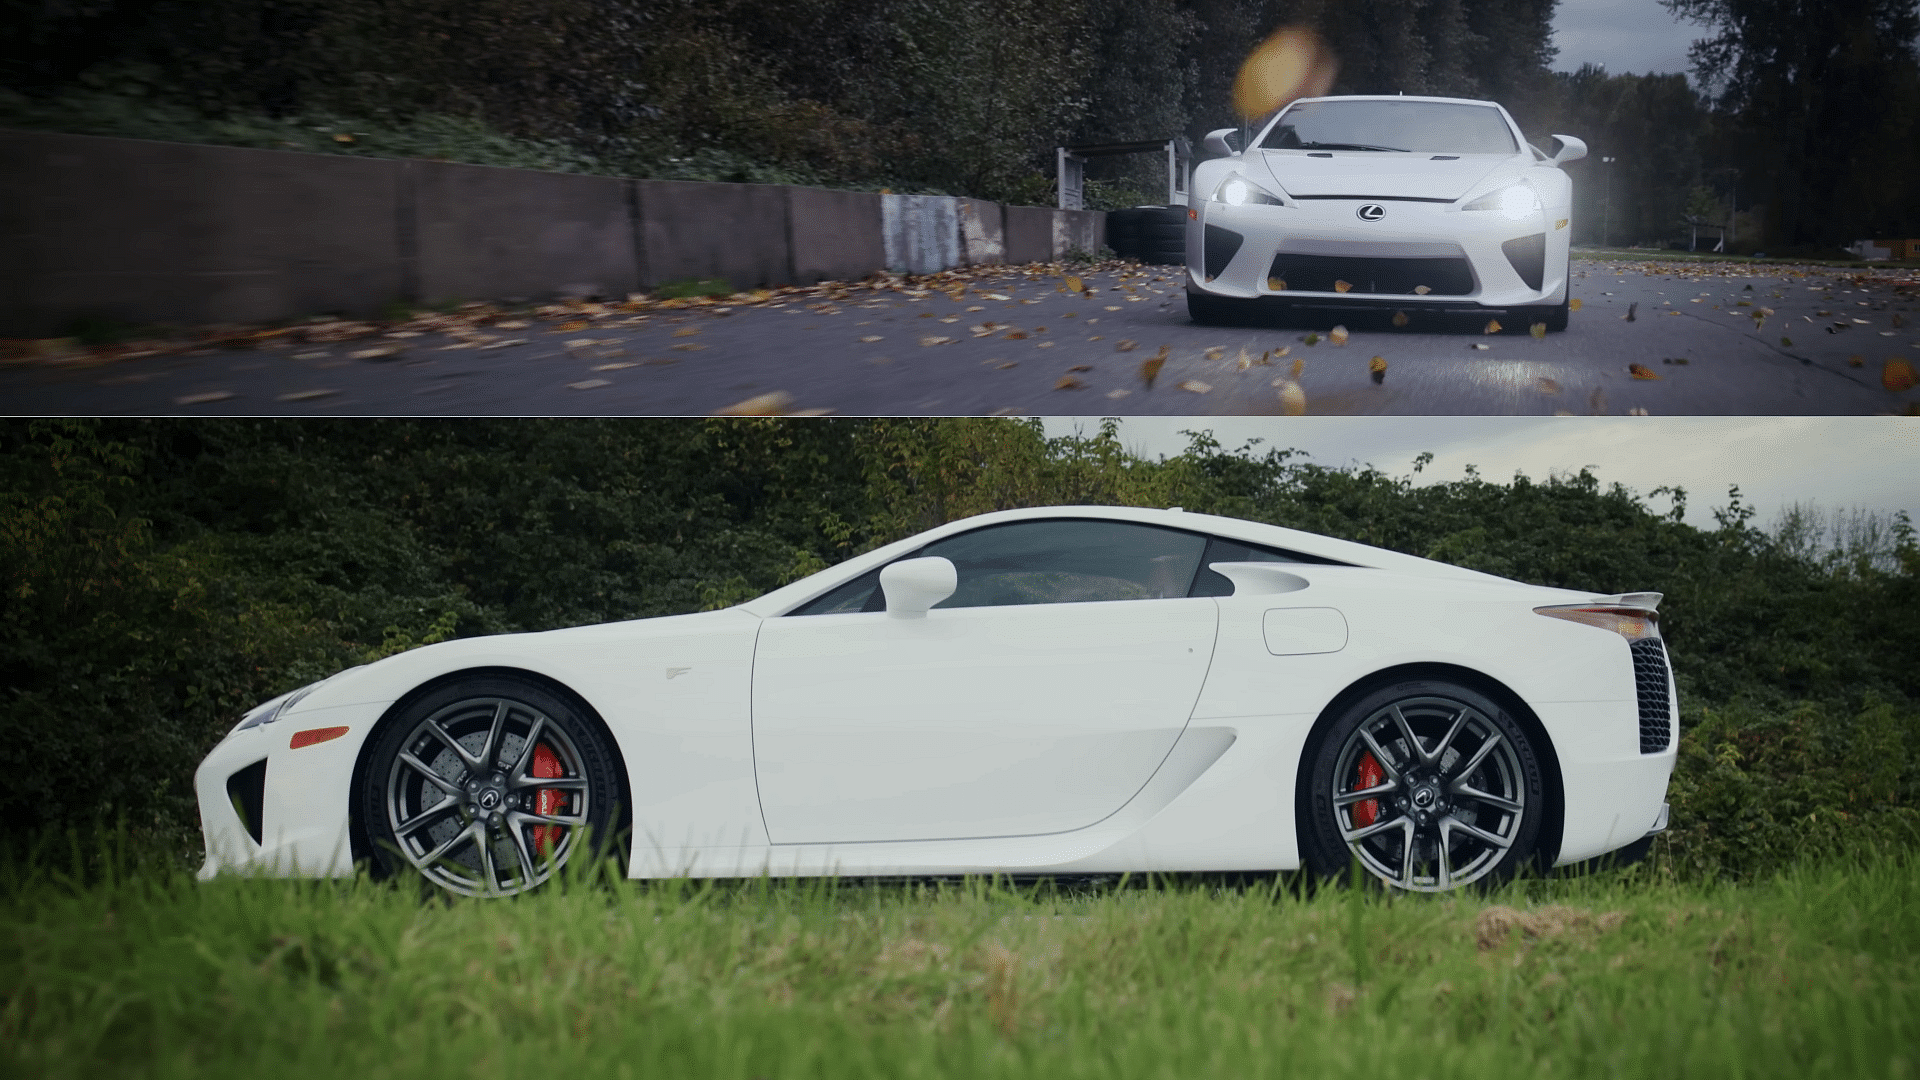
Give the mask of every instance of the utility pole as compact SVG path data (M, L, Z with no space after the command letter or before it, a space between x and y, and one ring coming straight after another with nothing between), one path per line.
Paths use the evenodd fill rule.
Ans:
M1604 170L1605 179L1605 194L1603 204L1603 233L1602 248L1609 247L1611 201L1610 197L1611 165L1617 158L1610 156L1603 156L1601 160L1604 166L1610 166Z

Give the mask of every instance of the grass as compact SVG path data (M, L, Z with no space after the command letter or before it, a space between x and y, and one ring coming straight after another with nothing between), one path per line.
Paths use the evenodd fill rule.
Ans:
M201 885L176 868L114 864L81 885L70 871L12 866L0 912L0 1072L14 1076L444 1076L615 1075L641 1077L1419 1077L1898 1077L1912 1074L1920 1032L1914 956L1920 949L1920 866L1906 856L1796 867L1760 884L1687 886L1636 869L1573 880L1521 882L1489 897L1391 897L1338 887L1298 896L1279 881L1236 886L1192 879L1115 888L764 881L638 883L581 873L535 896L504 902L423 900L416 889L367 882L222 879Z

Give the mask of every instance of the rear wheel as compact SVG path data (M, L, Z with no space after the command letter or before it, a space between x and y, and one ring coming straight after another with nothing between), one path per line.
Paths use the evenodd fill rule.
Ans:
M1436 892L1505 879L1533 857L1546 807L1545 787L1537 755L1523 728L1494 701L1466 687L1441 681L1412 680L1380 688L1348 708L1321 737L1309 767L1302 832L1303 852L1311 869L1323 876L1342 875L1355 860L1372 877L1402 890Z
M415 872L447 891L470 896L506 896L534 889L581 852L589 836L609 837L619 801L619 775L600 727L571 703L533 683L490 675L451 684L415 702L390 722L372 748L357 805L379 869L388 873Z

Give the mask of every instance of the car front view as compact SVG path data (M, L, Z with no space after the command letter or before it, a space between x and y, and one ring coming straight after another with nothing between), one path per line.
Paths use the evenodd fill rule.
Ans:
M1495 102L1411 96L1352 96L1299 99L1280 112L1245 149L1235 153L1224 140L1230 128L1208 135L1208 148L1224 155L1195 167L1187 227L1188 305L1196 322L1227 321L1261 306L1486 314L1563 330L1568 322L1571 183L1559 166L1587 154L1581 139L1556 134L1557 152L1551 157L1528 144L1510 115Z

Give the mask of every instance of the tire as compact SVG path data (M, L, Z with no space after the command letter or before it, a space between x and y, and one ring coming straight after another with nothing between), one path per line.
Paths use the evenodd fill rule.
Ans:
M1381 687L1360 699L1338 716L1311 748L1299 808L1302 853L1310 869L1324 878L1344 875L1356 859L1370 876L1405 891L1434 892L1501 882L1533 859L1547 806L1545 781L1530 735L1502 706L1477 691L1445 681L1408 680ZM1354 793L1378 788L1379 799L1355 799Z
M372 743L356 802L380 874L415 873L446 891L467 896L504 896L536 889L571 859L580 857L590 835L598 845L613 836L622 799L620 772L603 728L573 703L530 681L502 676L479 676L440 687L393 716Z
M1557 305L1547 305L1526 309L1528 323L1544 322L1548 332L1561 332L1566 330L1569 322L1571 290L1570 259L1569 261L1567 279L1567 296Z
M1138 234L1144 242L1156 246L1169 242L1177 242L1184 246L1187 226L1183 223L1154 222L1141 226Z

